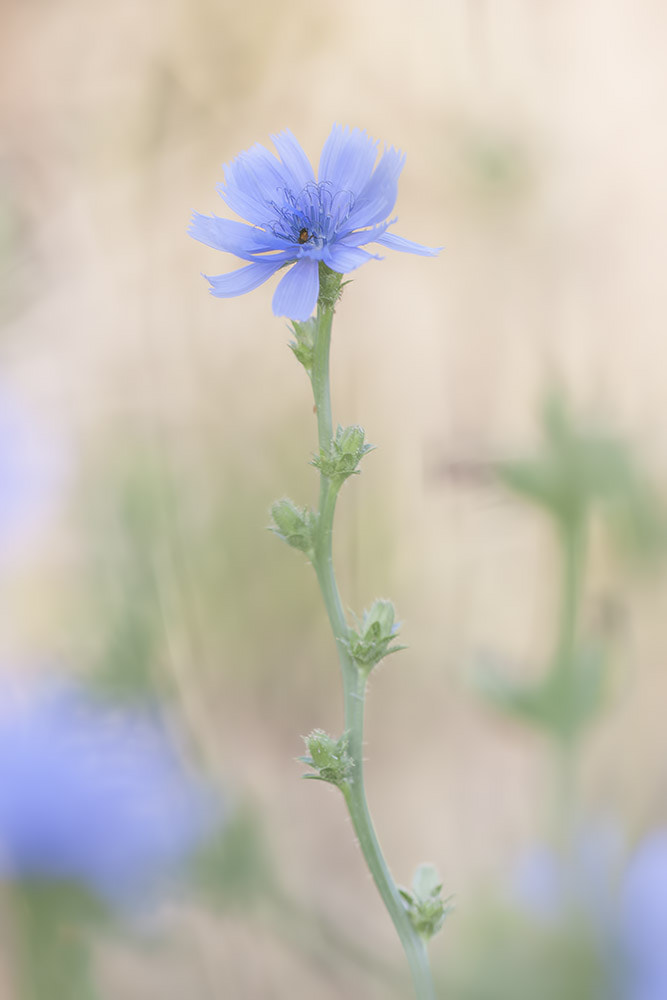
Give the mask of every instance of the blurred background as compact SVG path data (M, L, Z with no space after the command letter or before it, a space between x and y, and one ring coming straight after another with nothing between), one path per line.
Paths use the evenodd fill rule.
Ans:
M341 494L335 552L344 605L359 612L378 596L395 600L407 649L372 675L367 724L367 796L396 881L407 885L418 862L434 861L457 908L430 948L443 997L530 997L524 965L539 952L517 914L552 900L540 939L544 962L564 966L551 937L553 871L554 751L548 736L481 698L474 682L478 661L491 656L516 683L541 677L554 646L558 614L558 538L544 512L524 502L492 473L497 463L539 453L542 402L556 383L579 420L623 441L658 499L667 487L664 321L667 141L665 127L667 9L656 0L537 3L526 0L380 0L315 2L4 0L0 38L0 663L12 680L67 675L122 705L150 697L169 705L191 764L215 790L226 818L222 838L197 889L164 905L159 925L100 934L94 945L95 982L100 998L368 998L410 995L392 926L369 879L336 790L300 780L301 736L316 727L340 731L342 707L335 652L306 561L266 532L269 505L279 495L314 503L317 473L307 464L317 438L308 381L286 347L290 331L270 310L271 287L225 302L209 296L204 278L236 264L186 236L190 212L228 214L215 191L223 161L289 127L315 163L333 122L359 127L408 153L396 204L401 236L446 249L435 261L391 253L356 272L337 311L332 351L334 420L362 424L376 449ZM603 703L577 746L577 813L616 844L604 869L622 898L628 864L667 825L667 759L664 730L667 587L656 542L651 563L619 555L593 530L581 600L580 626L613 646ZM20 998L14 906L3 894L0 997ZM506 902L534 853L542 852L540 901ZM553 996L606 997L569 958L574 981ZM515 962L489 984L473 981L480 965L494 970L499 950Z

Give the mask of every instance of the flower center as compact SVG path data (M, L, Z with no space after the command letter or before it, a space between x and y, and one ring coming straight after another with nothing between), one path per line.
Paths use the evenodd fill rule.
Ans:
M270 202L276 217L264 227L269 229L278 237L288 242L306 247L311 246L319 248L329 243L344 230L345 222L350 215L354 204L354 197L352 192L332 190L329 182L310 182L296 195L289 189L282 190L282 202Z

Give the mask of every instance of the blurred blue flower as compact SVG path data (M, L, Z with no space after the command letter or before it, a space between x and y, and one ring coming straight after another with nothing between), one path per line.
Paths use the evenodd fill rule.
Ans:
M619 939L623 957L624 1000L665 1000L667 996L667 832L660 831L646 837L637 848L628 863L620 889Z
M361 248L372 242L392 249L427 256L437 255L439 249L429 248L386 232L396 220L388 218L397 198L397 182L404 163L404 155L393 148L385 149L376 165L378 144L364 132L335 125L322 149L317 180L303 149L288 129L272 137L280 160L259 143L224 166L225 182L219 185L219 192L229 207L251 225L195 212L189 233L195 238L216 249L231 253L251 263L231 273L208 278L213 296L228 297L244 294L262 284L281 267L295 264L280 281L273 298L273 313L305 321L315 309L319 287L319 260L338 273L349 272L376 256Z
M536 846L523 854L513 874L512 894L518 903L547 921L559 921L570 905L574 906L587 915L598 927L605 924L613 906L613 873L620 855L621 845L618 833L612 826L601 825L583 830L575 837L570 857L567 862L546 845Z
M619 837L607 827L601 830L589 830L576 841L572 859L568 864L547 848L535 848L522 858L514 879L513 896L520 905L554 925L567 920L573 906L588 919L608 985L607 996L616 1000L667 1000L667 831L651 833L640 843L619 871Z
M146 899L213 830L215 819L211 796L187 769L174 741L155 711L113 707L95 699L72 682L35 682L19 688L3 683L0 695L0 877L10 880L41 880L79 884L110 904L122 906Z

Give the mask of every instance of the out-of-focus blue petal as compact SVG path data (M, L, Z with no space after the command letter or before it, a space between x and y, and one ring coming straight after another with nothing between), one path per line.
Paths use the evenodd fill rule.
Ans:
M638 848L630 860L621 886L620 903L620 939L627 969L626 992L628 1000L656 1000L667 997L667 832L662 831L647 838Z
M373 258L380 259L380 258L360 248L344 246L340 242L325 249L323 257L324 262L333 270L339 273L344 274L355 269Z
M423 256L436 256L442 248L432 248L403 238L392 233L386 233L375 240L375 242L394 250L411 253Z
M276 262L273 258L269 261L258 261L231 272L215 276L205 276L211 286L210 293L216 297L233 297L250 291L262 284L272 276L283 264L283 259Z
M304 151L288 128L280 133L270 136L292 181L292 189L295 194L302 190L308 183L312 183L315 179L312 167Z
M186 768L157 712L116 708L94 700L73 684L34 682L26 688L13 690L3 681L0 711L0 873L8 879L37 878L77 882L115 905L125 905L140 900L212 831L215 818L211 796Z
M371 176L377 155L377 142L357 128L351 130L335 124L321 152L318 175L319 182L329 182L333 191L347 191L356 196L361 193ZM350 229L357 227L351 224Z
M555 854L547 847L541 845L533 847L522 855L512 874L511 895L518 904L544 919L553 920L561 915L563 907L563 873Z
M285 316L296 321L305 321L311 316L315 308L319 291L319 270L317 261L309 258L304 258L295 263L280 281L274 294L272 306L274 314L278 316Z
M253 260L255 254L280 249L284 246L273 234L262 229L224 218L203 215L195 212L188 232L194 238L215 249L234 254L243 259Z
M362 191L361 191L348 221L351 228L371 225L387 218L394 207L397 196L398 179L405 161L405 155L392 147L384 152L375 170Z

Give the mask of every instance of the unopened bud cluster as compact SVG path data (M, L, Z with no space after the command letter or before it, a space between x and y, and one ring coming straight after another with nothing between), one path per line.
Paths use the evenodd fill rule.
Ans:
M375 447L364 442L364 431L362 427L355 425L344 428L339 425L335 436L328 449L321 449L320 453L311 462L325 477L339 484L352 475L358 472L357 467L362 457Z
M413 878L411 892L399 887L399 891L411 922L417 933L426 940L432 937L441 927L447 915L452 909L449 899L443 900L441 894L442 886L437 871L433 865L423 864L418 867Z
M317 514L307 507L300 508L288 497L275 502L271 509L271 515L274 523L271 530L289 545L306 553L311 558L315 548L318 521Z
M309 755L300 757L299 760L313 768L318 774L305 774L306 778L328 782L340 787L349 782L351 778L353 769L353 762L348 752L348 734L344 733L337 741L322 730L316 729L305 740L306 745Z
M364 611L361 621L357 620L357 628L349 628L348 638L342 640L352 658L360 669L367 671L387 656L407 647L400 645L391 645L398 634L399 625L395 621L395 610L392 601L377 598L368 610Z

